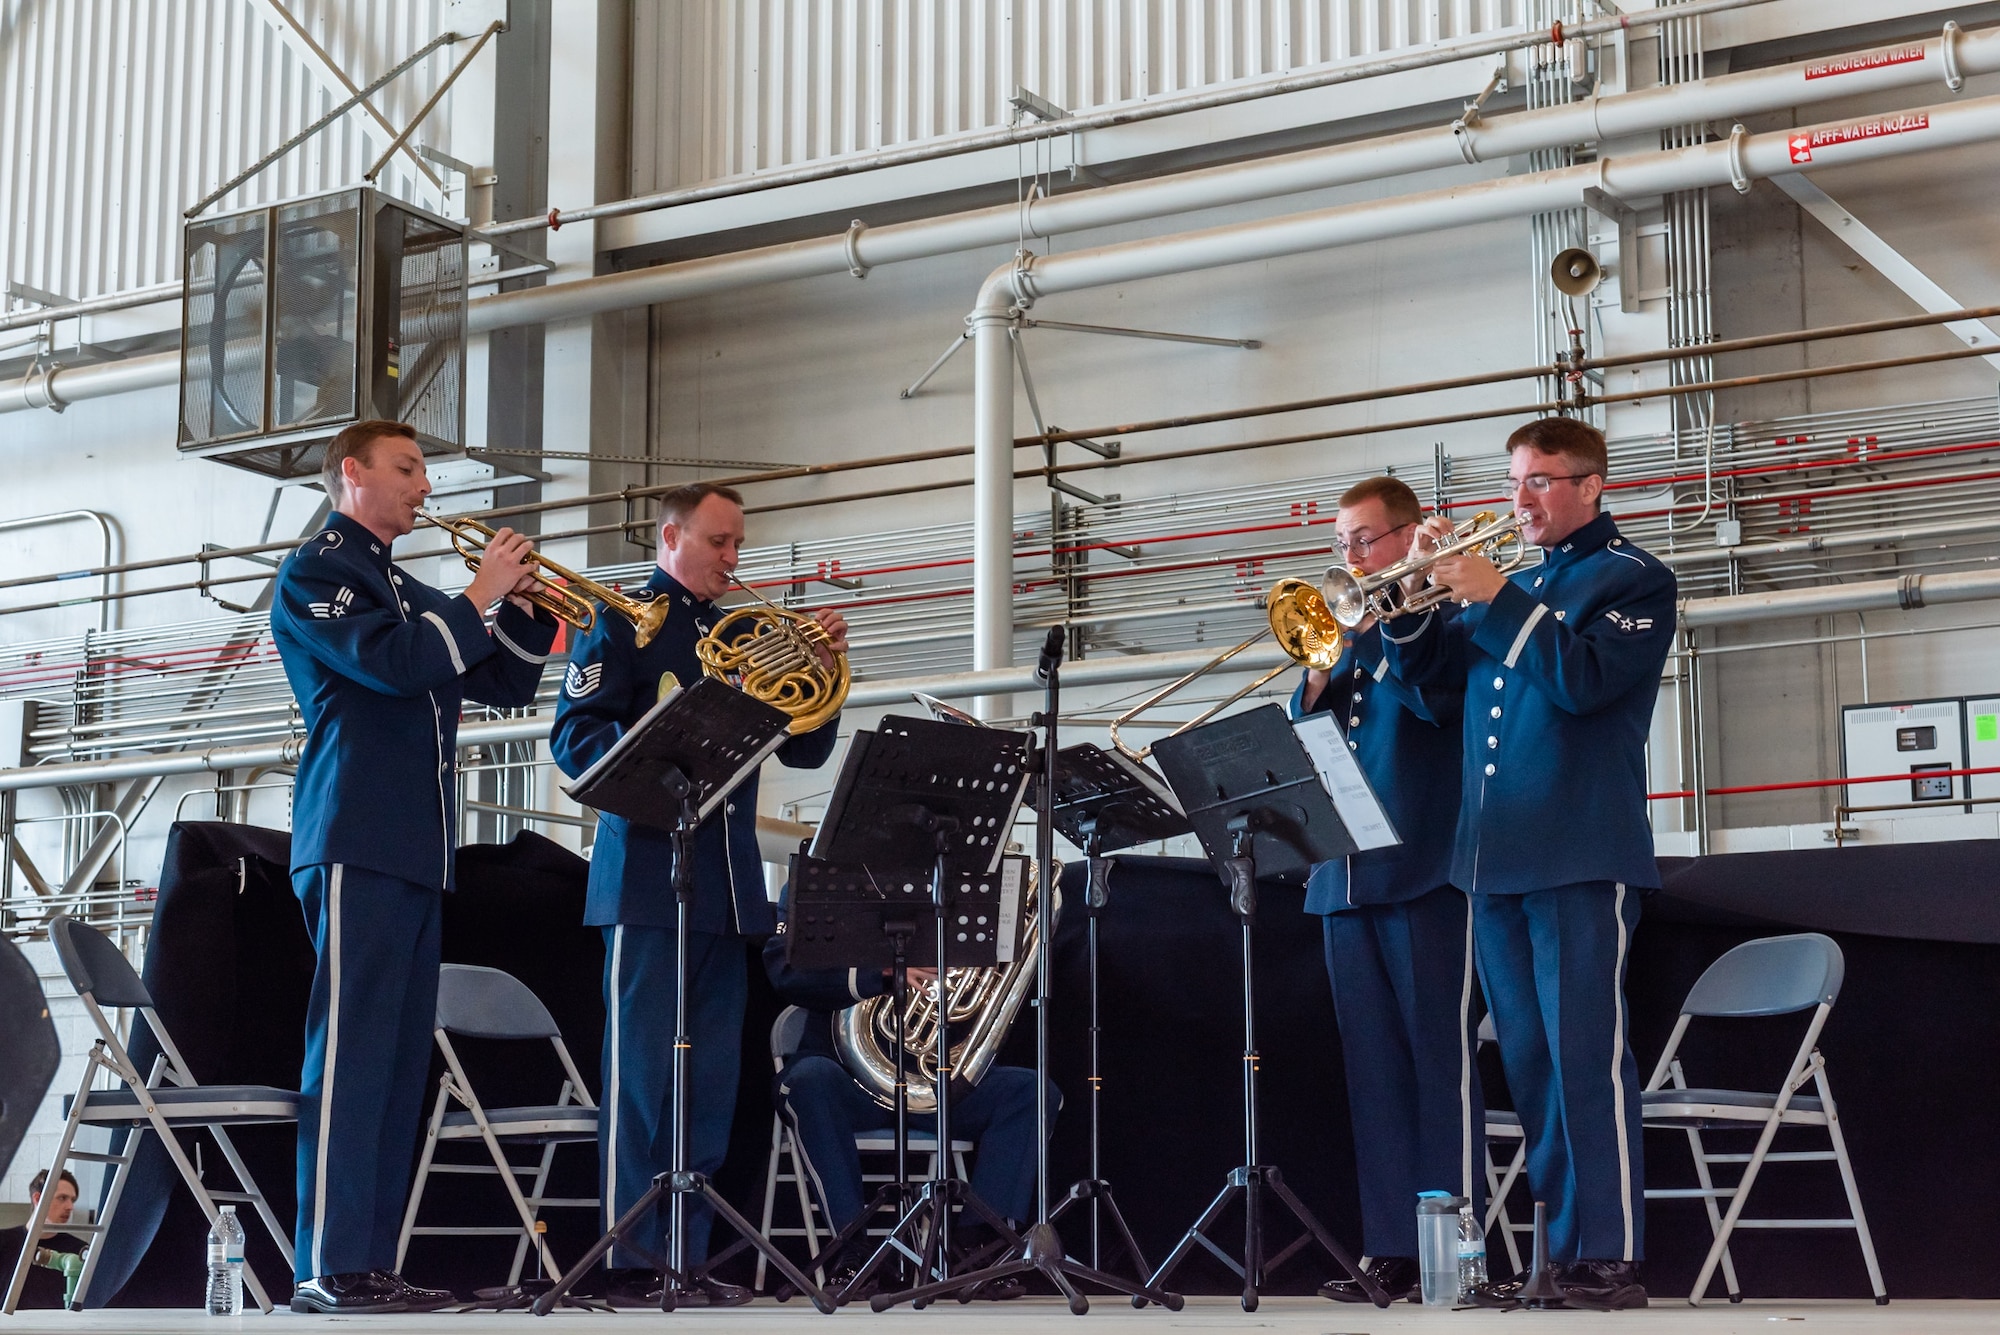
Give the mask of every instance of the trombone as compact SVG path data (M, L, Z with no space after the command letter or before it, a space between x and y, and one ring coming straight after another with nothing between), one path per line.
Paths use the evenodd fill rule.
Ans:
M530 557L540 584L520 596L582 633L589 631L596 621L596 601L635 625L637 646L644 647L658 634L670 611L670 603L663 598L644 604L609 586L598 583L534 552ZM470 570L478 571L484 553L497 530L476 520L451 518L418 509L418 519L449 534L454 548Z
M1516 569L1525 557L1526 545L1521 537L1519 517L1510 514L1503 518L1490 511L1480 511L1456 530L1453 537L1433 550L1413 553L1369 576L1337 565L1326 570L1320 588L1333 617L1343 627L1351 630L1372 614L1379 621L1428 610L1451 596L1447 588L1429 584L1412 594L1404 594L1399 586L1405 578L1428 571L1439 559L1472 553L1488 558L1504 574Z
M1342 654L1346 635L1319 589L1307 580L1287 577L1276 581L1265 597L1269 626L1164 687L1112 721L1108 732L1115 748L1134 761L1145 761L1153 746L1134 747L1122 740L1121 728L1270 635L1274 636L1291 661L1277 666L1168 733L1175 737L1204 723L1295 665L1330 671Z

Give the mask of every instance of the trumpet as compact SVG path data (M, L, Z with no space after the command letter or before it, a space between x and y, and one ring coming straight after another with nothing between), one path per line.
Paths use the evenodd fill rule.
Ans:
M536 553L530 558L540 584L520 596L584 634L596 624L596 602L635 625L637 646L644 647L659 633L671 608L666 598L644 604L609 586L598 583ZM418 509L416 518L449 534L454 548L470 570L478 571L484 553L497 531L488 525L469 519L454 519Z
M1433 550L1413 553L1370 576L1338 565L1328 568L1319 587L1335 620L1350 630L1371 615L1382 621L1429 609L1451 597L1447 589L1431 584L1410 595L1400 589L1403 579L1427 571L1440 559L1467 554L1483 555L1504 574L1517 568L1525 557L1526 543L1521 539L1519 518L1511 514L1503 518L1490 511L1481 511L1456 529L1453 537Z
M1152 745L1134 748L1121 739L1121 728L1202 677L1271 635L1290 658L1173 730L1168 736L1177 736L1204 723L1295 665L1330 671L1343 653L1346 631L1336 619L1320 589L1306 580L1288 577L1277 580L1265 597L1268 626L1153 694L1113 720L1109 727L1110 740L1121 753L1138 762L1150 756Z

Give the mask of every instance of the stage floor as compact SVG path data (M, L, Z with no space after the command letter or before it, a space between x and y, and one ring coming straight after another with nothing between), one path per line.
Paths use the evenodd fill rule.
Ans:
M1601 1330L1610 1322L1658 1335L1775 1335L1780 1331L1842 1335L1851 1332L1916 1332L1933 1335L2000 1329L2000 1302L1898 1302L1882 1308L1867 1302L1747 1302L1735 1308L1723 1301L1695 1309L1678 1300L1658 1300L1647 1310L1605 1315L1573 1312L1528 1313L1434 1312L1404 1304L1388 1311L1336 1305L1316 1298L1268 1299L1255 1314L1245 1314L1233 1299L1192 1298L1183 1312L1135 1311L1121 1300L1095 1301L1078 1332L1102 1331L1112 1324L1131 1335L1258 1329L1297 1335L1355 1335L1484 1328L1508 1335ZM911 1332L954 1331L969 1335L1052 1335L1073 1317L1052 1297L1001 1304L946 1305L915 1313L903 1308L879 1316L853 1306L825 1319L803 1304L760 1302L747 1308L710 1312L559 1313L538 1321L524 1313L345 1317L308 1317L281 1310L268 1318L273 1328L359 1327L386 1335L404 1332L575 1331L641 1322L694 1332L725 1329L736 1335L800 1335L819 1329L886 1327ZM131 1310L80 1313L24 1312L0 1323L0 1335L131 1335L261 1328L265 1320L252 1310L241 1319L220 1321L193 1310Z

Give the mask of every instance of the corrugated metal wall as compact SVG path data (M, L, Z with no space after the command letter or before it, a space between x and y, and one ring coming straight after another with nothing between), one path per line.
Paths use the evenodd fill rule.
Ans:
M209 191L344 99L278 32L279 18L260 0L0 0L0 276L76 300L178 278L181 212ZM438 34L442 0L287 0L287 7L358 86L364 84ZM358 109L216 207L228 209L353 183L388 139ZM393 123L411 116L449 64L447 47L377 94L374 102ZM383 186L418 202L435 202L428 183L393 165L384 175ZM450 117L449 98L427 120L417 140L443 148Z
M1014 87L1025 86L1068 110L1078 111L1492 30L1519 22L1522 0L657 0L636 7L633 52L635 191L654 190L1006 123Z

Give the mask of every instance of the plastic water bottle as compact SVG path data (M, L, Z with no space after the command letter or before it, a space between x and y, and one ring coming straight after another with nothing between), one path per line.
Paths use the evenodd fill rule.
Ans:
M242 1276L245 1236L232 1205L222 1205L218 1219L208 1233L207 1313L212 1316L237 1316L242 1312Z
M1469 1203L1460 1208L1458 1230L1458 1272L1459 1298L1462 1303L1470 1302L1474 1288L1484 1285L1488 1279L1485 1235L1481 1223Z
M1467 1201L1444 1192L1419 1193L1417 1204L1417 1231L1419 1272L1422 1301L1425 1306L1449 1308L1457 1303L1459 1295L1459 1209Z

